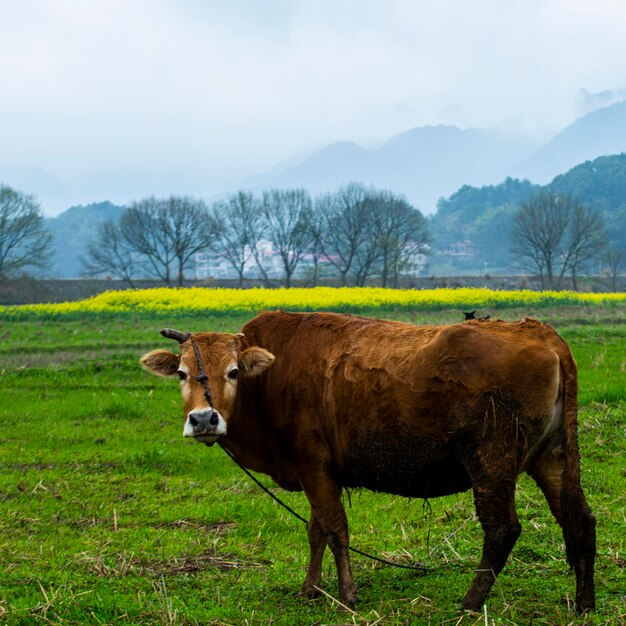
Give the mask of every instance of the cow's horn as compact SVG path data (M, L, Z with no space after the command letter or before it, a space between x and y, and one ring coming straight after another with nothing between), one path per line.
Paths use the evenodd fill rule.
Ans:
M181 331L169 328L165 328L160 331L161 335L167 338L173 339L181 343L185 342L189 337L189 333L185 333Z

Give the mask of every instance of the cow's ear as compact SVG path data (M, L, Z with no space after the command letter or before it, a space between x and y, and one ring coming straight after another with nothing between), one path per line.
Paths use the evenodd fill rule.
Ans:
M246 349L241 353L239 361L240 368L245 376L255 376L259 374L267 368L272 365L275 359L274 355L265 349L258 347L251 347Z
M173 376L177 373L179 366L179 356L167 350L154 350L144 355L140 360L140 364L147 370L155 375L167 377Z

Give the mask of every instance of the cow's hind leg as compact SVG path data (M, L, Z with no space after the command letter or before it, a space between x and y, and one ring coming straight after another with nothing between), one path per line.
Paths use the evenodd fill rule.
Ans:
M568 473L566 469L566 464L562 454L540 458L533 463L528 472L534 479L544 494L552 512L563 531L567 558L576 575L576 611L581 612L593 609L595 605L594 576L594 563L596 548L595 519L585 498L581 487L577 467Z
M327 540L317 517L312 510L307 528L310 550L310 559L306 577L301 590L300 594L307 597L314 598L321 595L317 588L321 584L323 555L327 544Z
M476 511L484 532L482 559L473 581L462 602L463 608L472 611L479 611L496 578L504 566L511 551L521 533L521 529L515 509L514 495L515 491L515 476L508 477L501 475L487 475L482 471L472 477Z

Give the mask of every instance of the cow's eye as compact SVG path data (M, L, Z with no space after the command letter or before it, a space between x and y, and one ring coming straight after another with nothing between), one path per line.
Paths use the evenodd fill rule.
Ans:
M177 373L178 375L180 380L183 381L187 379L187 373L182 370L178 370Z
M227 375L230 380L234 380L237 378L239 370L236 367L229 371L228 375Z

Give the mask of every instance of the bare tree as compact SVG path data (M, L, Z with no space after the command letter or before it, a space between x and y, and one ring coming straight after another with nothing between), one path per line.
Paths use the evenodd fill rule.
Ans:
M134 203L122 215L119 225L119 234L127 249L139 257L146 271L162 280L170 287L175 281L181 287L184 281L184 273L196 253L210 246L217 239L217 233L213 219L204 202L187 197L172 196L165 199L149 197Z
M118 224L112 220L108 220L100 225L95 240L88 244L86 257L83 261L85 273L91 275L109 274L124 281L128 282L131 288L135 287L133 280L136 275L137 263L136 253L132 250L122 234Z
M375 194L366 201L371 210L376 245L380 258L381 285L386 288L391 280L393 287L397 287L398 279L400 273L410 257L422 250L429 240L428 232L425 220L421 213L407 202L405 198L397 196L390 191L382 191Z
M285 278L285 284L288 289L291 285L291 281L297 267L311 243L311 233L308 227L312 216L312 204L311 197L305 189L295 189L285 190L273 189L263 194L262 210L266 228L265 233L280 256L282 262Z
M599 255L605 244L606 236L602 216L590 210L569 195L559 196L550 190L540 192L530 198L528 202L522 204L514 219L511 233L512 251L522 265L535 270L541 279L542 286L559 287L566 272L570 271L572 275L573 287L577 288L577 273L593 258Z
M176 260L178 273L178 284L182 286L184 279L184 271L190 266L190 262L197 253L211 246L218 239L217 222L203 201L187 197L172 196L165 201L173 243L174 256Z
M123 238L131 250L140 256L145 271L150 275L158 277L169 286L173 283L174 247L166 212L161 200L151 196L136 202L121 215L119 227Z
M45 228L40 206L33 196L22 193L4 184L0 184L0 279L5 279L15 275L29 267L40 269L48 268L52 241L52 236Z
M244 275L251 259L258 255L258 242L262 235L262 227L260 205L251 193L240 191L230 196L226 201L217 202L213 208L219 234L217 245L224 256L237 272L239 280L239 286L243 287Z
M577 273L593 259L598 257L606 245L606 233L604 223L601 215L578 202L572 202L566 235L566 244L560 279L568 269L571 273L573 290L577 290Z
M320 242L323 253L340 274L342 285L346 285L350 274L355 274L357 284L364 283L377 257L372 226L371 214L365 201L370 191L359 183L351 183L334 193L321 195L316 201L316 209L323 216L323 227Z
M559 258L563 253L564 236L573 203L569 196L560 197L551 191L543 191L534 195L526 202L522 203L514 219L511 234L512 252L522 266L530 269L538 274L541 280L542 288L554 286L555 272L558 266Z

